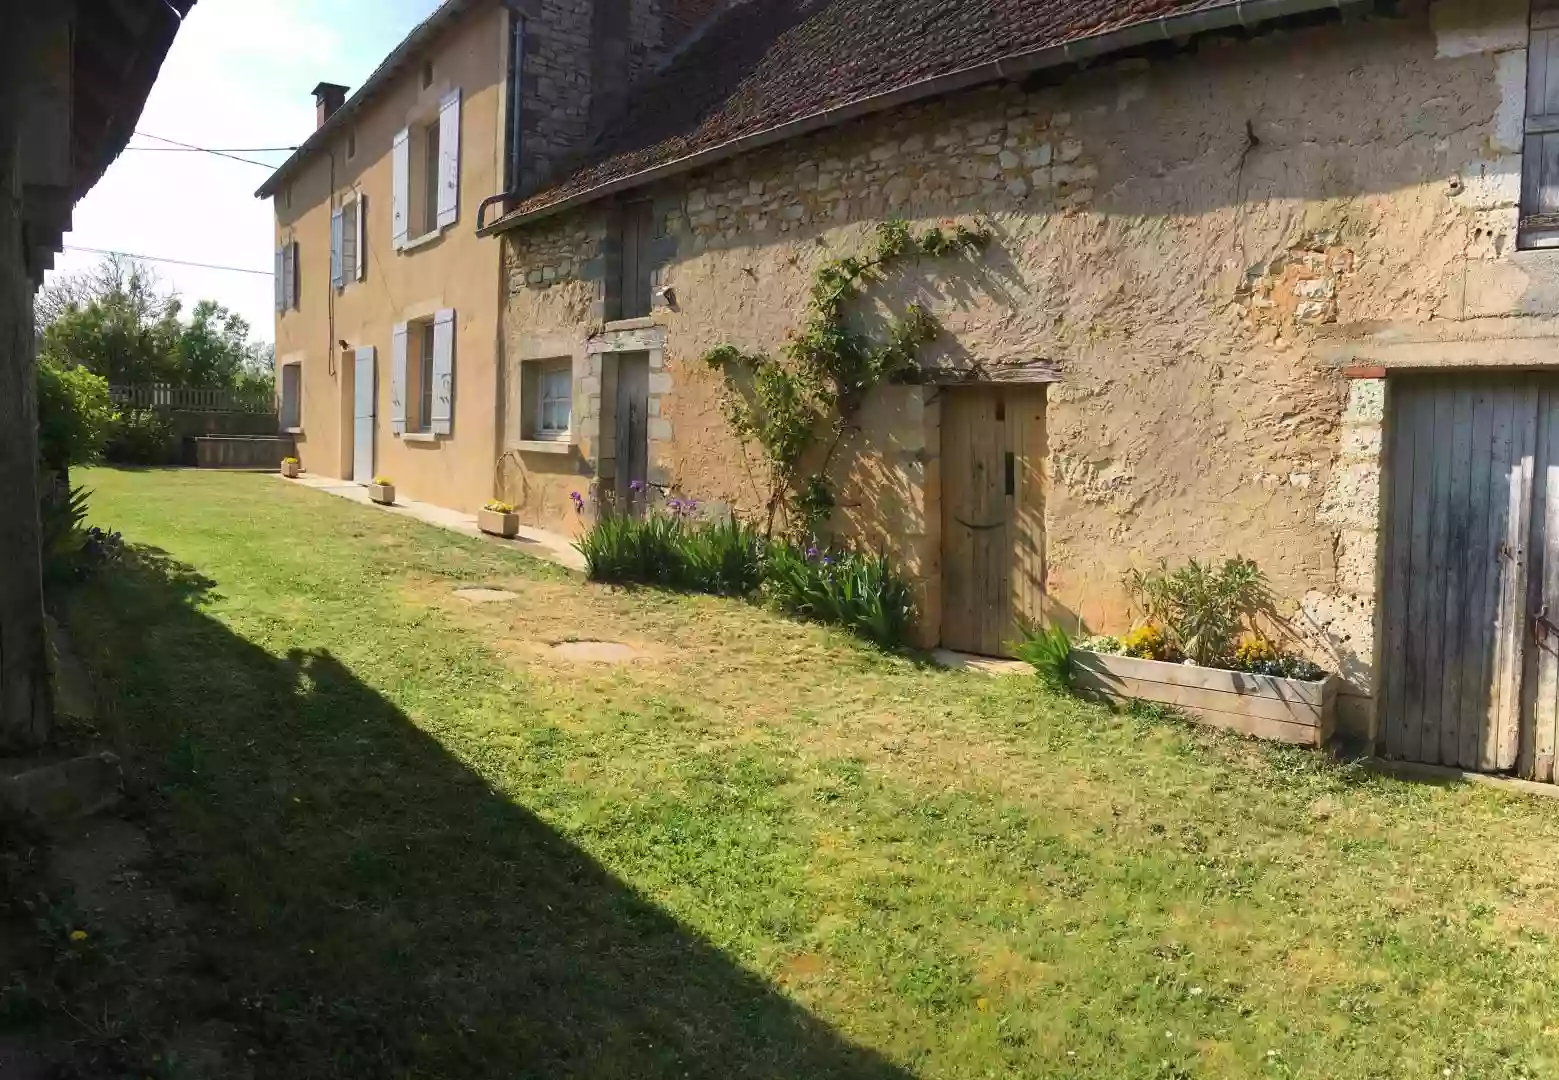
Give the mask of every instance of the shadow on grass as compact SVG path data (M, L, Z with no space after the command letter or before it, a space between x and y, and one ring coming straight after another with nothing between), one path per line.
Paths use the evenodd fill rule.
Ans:
M195 942L187 969L138 991L146 1031L215 1023L225 1027L253 1075L273 1077L845 1077L897 1080L909 1074L840 1036L626 885L545 823L499 794L326 651L292 651L281 659L245 640L199 609L214 583L159 552L142 548L119 570L75 595L70 620L117 699L112 722L132 768L145 773L155 792L149 817L160 877L187 903ZM538 753L517 744L502 753Z

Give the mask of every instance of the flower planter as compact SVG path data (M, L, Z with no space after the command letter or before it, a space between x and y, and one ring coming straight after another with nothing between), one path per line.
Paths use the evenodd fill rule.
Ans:
M297 478L301 471L299 462L283 462L280 467L281 475L287 478Z
M1113 703L1137 699L1174 707L1203 723L1270 740L1315 747L1327 744L1335 728L1335 704L1339 680L1333 674L1314 682L1075 650L1072 654L1072 686L1080 695Z
M383 505L393 505L395 501L395 488L393 484L385 484L369 483L368 490L371 501Z
M517 513L511 511L507 513L483 508L478 511L477 522L479 529L484 533L512 539L517 533L519 522Z

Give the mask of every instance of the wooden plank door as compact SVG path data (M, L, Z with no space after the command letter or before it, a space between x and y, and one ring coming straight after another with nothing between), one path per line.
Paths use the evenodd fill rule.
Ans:
M646 490L648 450L648 354L642 351L618 354L617 367L615 409L615 485L616 505L632 516L640 516L648 502Z
M1384 751L1388 757L1487 771L1511 771L1517 764L1523 713L1532 711L1522 700L1528 648L1528 578L1534 528L1541 538L1543 527L1533 520L1533 484L1540 431L1542 380L1536 376L1408 376L1392 380L1383 632L1383 665L1379 704Z
M354 368L353 477L354 483L369 484L374 476L376 371L376 351L372 346L356 350Z
M1539 385L1537 435L1535 451L1529 548L1531 552L1526 603L1527 635L1517 769L1522 776L1542 782L1554 782L1556 745L1559 740L1559 380L1543 379Z
M1045 393L1043 387L980 387L948 389L942 396L942 644L949 649L987 655L1008 655L1020 622L1036 624L1042 619L1045 575L1044 532Z

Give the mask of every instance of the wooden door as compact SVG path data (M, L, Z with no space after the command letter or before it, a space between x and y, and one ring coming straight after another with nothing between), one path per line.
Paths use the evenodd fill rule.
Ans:
M371 482L374 472L374 458L376 375L376 351L372 346L356 349L354 367L353 476L355 483L366 484Z
M1517 768L1524 777L1544 782L1555 781L1556 738L1559 734L1559 378L1539 378L1538 404L1530 518L1530 564L1527 575L1525 654Z
M618 354L615 407L615 483L616 505L632 516L640 515L647 504L646 484L648 452L648 354L642 351Z
M1037 625L1042 619L1045 582L1044 522L1045 394L1043 386L1000 387L948 388L941 397L942 579L942 643L945 648L986 655L1008 655L1021 623Z
M1535 500L1534 476L1549 473L1550 445L1559 435L1548 422L1552 378L1519 374L1414 376L1392 379L1386 518L1386 574L1383 604L1382 681L1379 706L1386 755L1397 758L1492 772L1515 770L1524 740L1535 751L1531 719L1539 710L1533 695L1546 681L1550 744L1552 736L1554 664L1531 655L1531 592L1559 591L1555 560L1540 557L1548 537L1559 533L1547 527L1550 499Z

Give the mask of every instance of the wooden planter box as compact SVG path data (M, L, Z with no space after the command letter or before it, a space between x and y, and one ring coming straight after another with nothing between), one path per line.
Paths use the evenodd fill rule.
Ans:
M296 462L283 462L280 467L281 474L285 477L290 478L297 478L300 473L300 464Z
M378 484L370 483L367 487L370 498L373 502L385 505L392 505L395 501L395 489L393 484Z
M519 522L517 513L512 511L507 513L490 510L484 508L479 510L477 517L477 525L482 532L506 538L513 538L517 533Z
M1323 746L1331 739L1335 724L1335 703L1339 681L1334 675L1312 682L1076 650L1072 651L1072 686L1079 694L1114 703L1136 699L1172 706L1205 723L1266 739L1304 746Z

